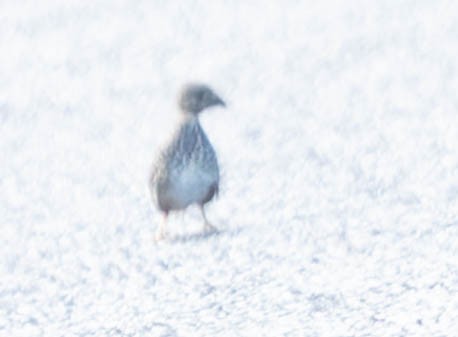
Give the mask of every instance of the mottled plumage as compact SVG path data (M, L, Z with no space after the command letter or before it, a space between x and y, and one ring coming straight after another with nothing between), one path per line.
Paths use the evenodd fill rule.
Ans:
M184 209L191 204L198 204L202 212L205 229L214 228L207 220L203 206L217 194L219 186L219 168L215 152L199 122L198 114L206 108L215 105L225 105L223 101L207 86L199 84L188 84L182 91L179 99L179 103L183 116L178 129L169 143L162 151L154 165L150 180L150 188L154 203L164 215L164 220L157 233L157 240L165 237L165 227L168 214L171 211Z

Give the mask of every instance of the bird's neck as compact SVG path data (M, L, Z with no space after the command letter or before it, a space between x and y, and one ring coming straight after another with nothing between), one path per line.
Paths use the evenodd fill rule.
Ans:
M199 122L198 115L194 113L189 112L185 112L183 113L182 122L185 123L197 123Z

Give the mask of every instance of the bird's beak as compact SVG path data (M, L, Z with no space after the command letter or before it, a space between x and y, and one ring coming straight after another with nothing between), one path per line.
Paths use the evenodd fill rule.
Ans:
M224 107L226 107L226 103L219 97L215 95L213 101L213 105L218 105Z

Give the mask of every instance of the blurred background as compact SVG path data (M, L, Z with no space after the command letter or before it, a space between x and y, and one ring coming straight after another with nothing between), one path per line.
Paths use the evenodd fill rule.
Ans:
M449 336L457 333L458 295L458 114L458 3L451 1L211 1L1 1L0 7L0 336L321 336ZM202 237L200 215L194 207L170 220L171 240L157 245L152 241L160 216L150 201L146 178L155 154L173 130L178 116L175 97L182 84L191 81L207 82L228 104L228 109L212 109L201 116L201 122L217 152L222 172L221 196L208 209L209 217L221 233Z

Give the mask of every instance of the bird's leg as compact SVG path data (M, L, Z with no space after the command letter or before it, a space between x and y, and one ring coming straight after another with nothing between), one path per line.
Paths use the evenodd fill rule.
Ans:
M204 231L217 231L217 228L211 224L208 220L206 216L205 210L203 205L199 205L204 222Z
M168 212L164 212L162 221L161 222L158 229L157 230L155 236L155 241L159 241L164 239L167 235L166 229L167 225L168 216Z

